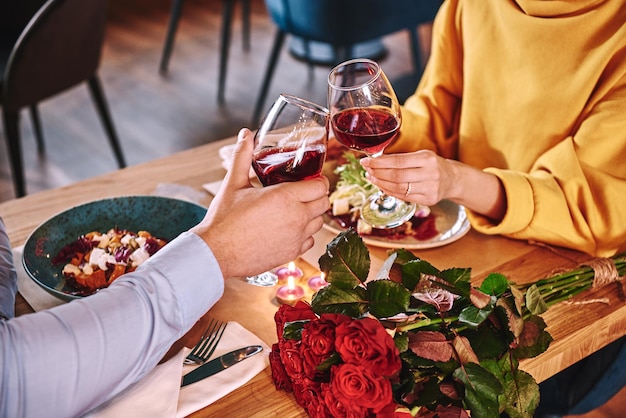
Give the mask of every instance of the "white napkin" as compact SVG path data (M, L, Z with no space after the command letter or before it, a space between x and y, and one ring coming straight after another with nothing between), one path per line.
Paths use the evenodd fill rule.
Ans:
M236 349L251 345L259 345L263 346L263 351L223 371L203 380L181 388L178 403L177 417L184 417L212 403L245 384L268 366L270 349L263 341L236 322L230 321L227 326L223 336L212 357L216 357ZM199 366L183 366L183 374L185 374Z
M86 415L91 418L114 418L122 416L131 416L135 418L184 417L212 403L246 383L268 366L270 348L255 335L236 322L228 322L228 324L212 358L249 345L260 345L264 348L262 352L211 377L187 386L181 389L182 376L198 366L183 366L183 359L192 350L185 348L166 362L157 366L144 378L108 402ZM13 256L18 278L18 290L35 311L47 309L61 304L65 302L47 292L27 276L21 261L23 246L13 248Z
M116 418L120 417L149 418L167 417L172 418L176 416L180 385L180 378L183 367L183 360L190 349L183 349L166 362L157 366L141 380L104 404L87 414L84 418Z

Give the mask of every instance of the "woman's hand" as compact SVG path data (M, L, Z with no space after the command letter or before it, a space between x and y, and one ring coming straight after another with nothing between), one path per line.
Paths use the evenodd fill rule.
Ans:
M427 206L432 206L444 199L453 201L497 221L501 220L506 210L506 196L500 180L495 176L454 160L446 159L429 150L421 150L416 152L396 154L389 154L376 158L362 158L361 163L366 171L369 180L390 195L403 200Z
M449 160L444 159L431 151L423 150L410 153L384 155L377 158L365 158L361 160L361 164L366 170L369 180L388 194L400 199L417 203L422 205L431 206L458 193L454 188L459 184L455 180L456 173L454 167Z
M252 159L253 137L251 132L245 128L240 131L232 165L219 192L213 201L204 220L192 230L205 240L219 262L224 278L257 274L292 260L312 247L314 243L312 235L319 231L323 225L323 215L330 206L328 196L329 182L325 177L292 183L284 183L261 188L253 187L250 182L249 173Z

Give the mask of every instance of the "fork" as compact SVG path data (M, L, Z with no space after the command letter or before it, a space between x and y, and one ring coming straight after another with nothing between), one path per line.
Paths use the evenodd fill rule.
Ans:
M211 319L209 324L203 334L200 340L185 359L183 363L189 365L194 364L201 365L207 361L213 353L219 342L223 334L227 324L218 320Z

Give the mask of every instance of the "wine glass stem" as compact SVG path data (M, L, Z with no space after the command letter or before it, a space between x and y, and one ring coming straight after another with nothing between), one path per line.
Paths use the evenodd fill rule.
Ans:
M395 210L397 205L397 199L389 196L385 193L381 191L376 201L378 207L381 212L391 212Z

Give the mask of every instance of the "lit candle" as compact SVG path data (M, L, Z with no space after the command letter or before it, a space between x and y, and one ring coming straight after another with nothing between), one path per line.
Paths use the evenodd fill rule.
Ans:
M324 273L320 273L322 274L319 276L315 276L311 277L308 281L308 285L313 291L317 291L322 288L328 285L328 281L327 283L324 278Z
M282 286L277 289L276 296L277 300L282 304L295 305L295 303L303 298L305 293L303 288L295 283L294 277L290 276L287 279L287 285Z
M297 268L293 261L288 264L288 267L281 267L276 270L275 273L278 277L278 281L287 281L289 277L293 277L296 280L302 277L303 273L301 269Z

